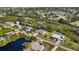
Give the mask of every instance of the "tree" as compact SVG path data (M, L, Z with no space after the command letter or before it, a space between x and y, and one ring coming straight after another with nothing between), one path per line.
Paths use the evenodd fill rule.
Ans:
M61 18L57 21L60 23L66 23L64 19L62 18Z

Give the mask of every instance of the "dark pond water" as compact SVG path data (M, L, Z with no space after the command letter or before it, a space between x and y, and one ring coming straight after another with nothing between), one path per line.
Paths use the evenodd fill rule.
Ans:
M0 47L0 51L21 51L24 47L21 45L25 42L30 42L24 39L25 38L21 38L17 40L6 45L2 47Z

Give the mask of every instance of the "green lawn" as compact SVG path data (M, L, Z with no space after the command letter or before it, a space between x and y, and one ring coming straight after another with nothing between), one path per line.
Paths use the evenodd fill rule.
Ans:
M79 26L79 21L75 21L75 22L72 23L75 24Z
M10 28L7 28L0 30L0 36L4 35L6 33L11 31L11 29Z
M55 50L57 51L65 51L65 50L59 47L59 48Z
M53 48L55 47L53 46L52 45L45 42L43 43L45 48L44 47L44 51L49 51Z
M49 33L46 35L42 35L40 36L42 39L49 40L52 34L51 32L47 32Z
M76 43L72 41L73 40L67 37L64 37L66 38L62 41L61 41L60 45L61 45L74 50L79 51L79 44Z

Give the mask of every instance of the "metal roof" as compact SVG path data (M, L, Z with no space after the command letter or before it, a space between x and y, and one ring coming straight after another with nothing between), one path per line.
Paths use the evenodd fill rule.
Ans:
M64 35L60 34L54 34L51 36L58 40L63 40L64 39Z

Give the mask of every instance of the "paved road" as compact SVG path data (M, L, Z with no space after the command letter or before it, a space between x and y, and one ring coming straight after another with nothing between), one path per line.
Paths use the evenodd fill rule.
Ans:
M59 45L59 47L64 49L68 51L74 51L76 50L70 49L69 48Z
M56 41L55 45L56 44L54 48L50 50L53 51L54 51L58 48L60 47L58 45L60 44L60 40Z
M77 26L70 24L63 24L56 21L52 21L58 24L60 24L71 27L76 29L79 30L79 26Z
M59 46L55 46L51 51L55 51Z

